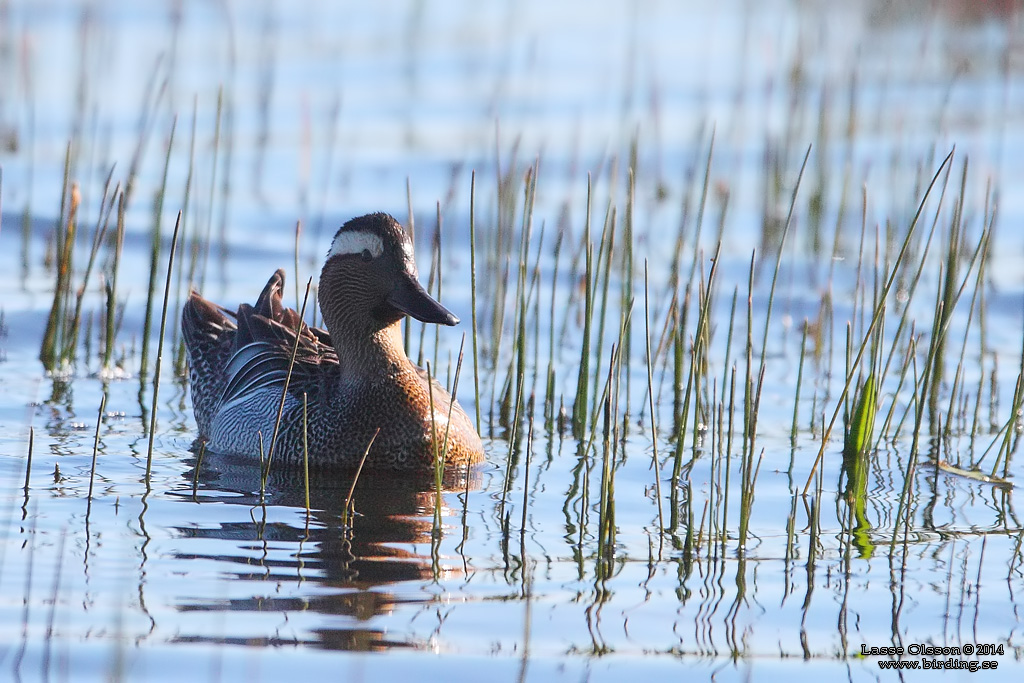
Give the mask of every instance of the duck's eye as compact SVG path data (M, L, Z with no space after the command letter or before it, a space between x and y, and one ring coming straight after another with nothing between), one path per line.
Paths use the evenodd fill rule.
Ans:
M371 251L368 249L364 249L361 254L361 257L364 262L367 262L371 261L373 257Z

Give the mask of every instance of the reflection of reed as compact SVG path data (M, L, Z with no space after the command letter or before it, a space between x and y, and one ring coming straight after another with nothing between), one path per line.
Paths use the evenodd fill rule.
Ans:
M195 501L245 505L253 508L252 522L223 524L215 528L177 528L184 537L228 541L219 554L178 555L181 559L204 558L247 566L234 576L244 580L293 581L298 575L327 589L302 598L271 596L178 605L180 611L301 612L349 617L357 622L351 627L316 630L309 643L330 649L367 650L417 644L386 639L382 631L357 625L390 612L397 604L411 600L380 589L403 582L432 580L435 573L433 557L418 553L410 544L431 544L436 485L432 479L363 471L356 484L352 503L356 513L348 527L343 523L345 502L354 472L319 470L310 471L310 516L305 524L277 520L267 523L266 507L305 509L304 477L300 469L277 468L268 476L264 497L265 505L260 505L260 467L251 461L206 453L198 476L199 492ZM446 471L442 493L457 493L480 486L476 471ZM271 552L258 559L237 550L237 544L248 541L269 545L295 544L295 552ZM212 640L208 637L183 634L182 641ZM241 644L265 645L270 643L245 641ZM193 471L183 475L191 484ZM221 493L241 494L230 497L215 495Z

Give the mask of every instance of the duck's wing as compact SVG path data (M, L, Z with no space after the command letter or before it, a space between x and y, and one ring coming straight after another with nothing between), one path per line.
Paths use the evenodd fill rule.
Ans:
M222 404L237 398L244 397L272 386L283 386L288 375L292 352L298 339L294 365L291 369L291 390L293 394L315 391L326 366L337 365L337 356L329 337L325 331L307 326L296 311L282 306L282 296L285 280L284 271L279 269L270 279L254 305L242 304L236 313L237 327L232 352L225 371L227 378L222 397Z

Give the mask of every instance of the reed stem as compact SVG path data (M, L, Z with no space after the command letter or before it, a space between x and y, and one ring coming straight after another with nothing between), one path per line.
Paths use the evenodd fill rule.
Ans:
M289 360L289 364L278 407L276 418L265 469L262 475L264 479L268 478L276 447L291 378L295 363L298 349L302 336L306 306L308 301L312 280L311 276L307 282L298 321L293 346Z
M346 497L345 503L342 515L342 526L347 528L349 525L349 516L351 508L351 504L355 488L369 452L375 440L381 431L379 426L370 439L365 449L355 473L348 493Z
M87 518L91 510L91 505L93 497L94 483L95 473L97 461L99 438L106 402L106 394L101 394L101 399L97 415L97 422L94 439L90 472L89 487L87 497Z
M175 256L182 216L179 210L172 237L167 269L159 330L157 355L155 363L153 386L153 395L151 409L145 478L146 491L147 495L151 490L151 474L157 415L157 411L160 381L169 297Z

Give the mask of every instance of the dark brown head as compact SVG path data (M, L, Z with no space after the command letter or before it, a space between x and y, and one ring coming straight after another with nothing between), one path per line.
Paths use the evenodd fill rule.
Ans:
M423 322L450 325L458 324L459 319L427 293L420 284L411 241L403 227L387 213L375 213L352 219L343 225L336 233L321 273L319 295L323 318L336 344L348 337L372 334L398 322L406 314Z

